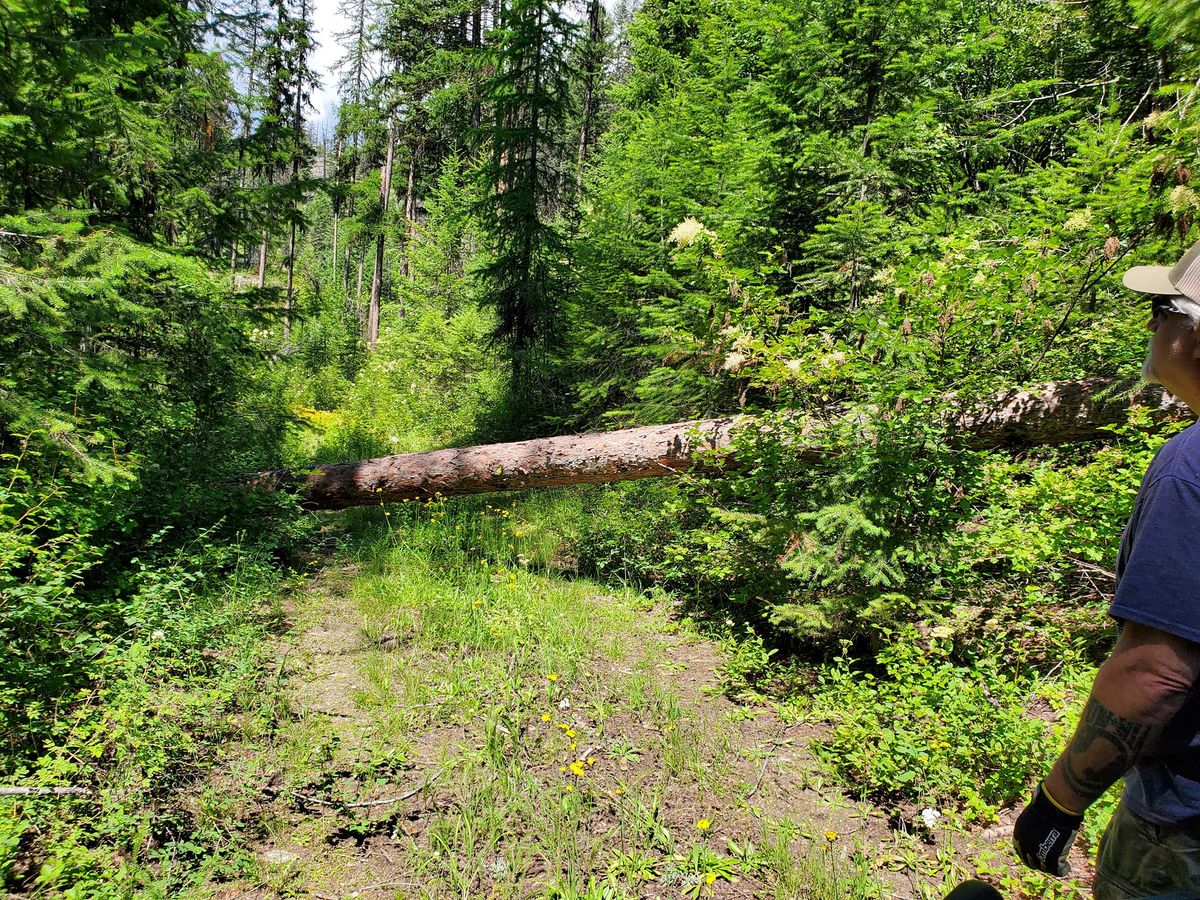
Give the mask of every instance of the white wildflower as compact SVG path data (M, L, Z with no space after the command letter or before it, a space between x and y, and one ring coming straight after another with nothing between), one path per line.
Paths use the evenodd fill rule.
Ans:
M693 217L688 217L674 227L668 237L669 241L681 249L691 245L699 236L715 237L714 233L707 228L698 220Z
M1067 218L1063 226L1065 231L1072 232L1079 232L1087 229L1092 221L1093 214L1091 208L1086 208L1077 211Z
M1173 212L1183 212L1198 208L1200 208L1200 199L1194 191L1184 185L1178 185L1173 190L1170 196L1170 205Z
M746 358L744 354L737 352L731 352L726 357L723 364L724 370L731 372L737 372L745 366L746 362Z
M938 810L931 808L925 808L920 813L920 817L922 822L927 829L932 829L941 818L941 814Z

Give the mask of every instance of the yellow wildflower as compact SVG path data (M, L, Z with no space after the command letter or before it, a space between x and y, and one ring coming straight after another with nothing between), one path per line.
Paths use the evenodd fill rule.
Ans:
M577 760L569 765L571 773L577 777L583 777L585 774L585 769L582 761Z
M831 843L835 842L839 836L838 832L834 830L828 830L824 832L825 839Z
M597 760L595 757L589 757L587 760L587 765L592 766L596 764Z
M550 722L552 718L551 713L543 713L540 719L544 722Z
M547 673L547 679L551 682L555 682L559 679L559 675L555 672Z
M716 878L716 874L712 872L708 872L705 877L706 884L711 885L715 882Z
M578 745L577 742L573 741L570 745L569 749L574 750L576 749Z
M624 792L623 788L617 788L615 789L614 794L618 796L622 795Z
M696 828L701 831L706 831L711 828L712 824L710 820L706 818L702 818L695 823Z
M560 766L560 772L562 773L566 773L568 767L564 766Z
M576 731L572 728L569 727L565 729L565 735L569 738L574 739L577 735Z
M574 786L570 784L567 784L564 789L565 793L569 793L574 791Z

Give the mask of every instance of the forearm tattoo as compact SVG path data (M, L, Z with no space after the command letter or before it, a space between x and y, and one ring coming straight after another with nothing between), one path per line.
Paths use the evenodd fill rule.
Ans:
M1091 801L1097 798L1123 775L1140 757L1157 729L1150 725L1136 723L1116 715L1094 699L1088 700L1076 732L1063 758L1063 774L1068 787L1080 797Z

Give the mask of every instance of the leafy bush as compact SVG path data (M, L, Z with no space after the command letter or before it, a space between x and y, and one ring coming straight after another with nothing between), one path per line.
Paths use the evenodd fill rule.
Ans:
M1031 716L1026 706L1035 695L1036 681L1003 674L995 659L980 659L969 667L953 659L953 641L943 628L925 636L916 626L883 633L889 642L875 657L876 666L866 666L848 654L849 646L820 677L813 710L831 721L829 734L813 742L814 749L846 786L885 808L959 807L967 820L988 820L999 807L1023 798L1030 777L1043 771L1058 748L1049 738L1046 723Z
M347 436L360 435L360 441L368 437L390 454L448 446L487 429L487 420L503 395L506 378L496 368L497 358L486 351L492 318L478 309L468 308L448 318L442 309L410 310L403 327L386 334L352 389L343 408L348 423Z
M275 600L276 570L263 559L223 544L205 546L202 535L196 545L172 562L140 567L139 588L123 607L132 637L101 640L90 660L95 681L33 724L44 734L41 757L17 765L8 776L42 785L70 785L90 789L101 798L9 798L0 804L0 874L14 875L19 854L38 866L18 873L27 887L64 896L123 897L146 892L164 896L177 892L197 870L236 858L237 840L208 824L180 797L206 769L222 745L233 737L252 739L271 724L279 709L279 685L270 681L271 649L262 638L280 622ZM221 586L211 586L213 571L224 573ZM114 852L124 859L114 868Z

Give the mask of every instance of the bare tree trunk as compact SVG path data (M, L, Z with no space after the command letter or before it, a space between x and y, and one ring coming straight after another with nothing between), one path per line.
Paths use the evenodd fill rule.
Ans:
M298 183L302 156L300 149L305 143L303 110L305 94L303 79L306 63L305 43L299 43L295 68L293 121L292 119L294 147L292 157L290 190L293 194ZM283 343L287 344L290 337L291 314L293 305L297 220L299 215L298 200L293 196L291 204L286 287L283 327ZM309 19L309 7L306 0L301 0L300 11L302 21Z
M409 249L416 232L416 208L415 185L415 173L417 153L415 149L410 155L405 201L405 272L410 281L415 280L415 273L408 258ZM398 315L402 318L405 312L401 304L398 309Z
M376 239L375 258L369 303L367 314L366 335L367 348L370 352L376 349L378 338L380 311L380 298L382 279L382 269L385 239L381 229Z
M479 2L473 10L472 19L471 46L477 49L483 46L483 2ZM473 92L475 99L472 104L470 116L470 124L472 128L477 128L481 121L481 106L478 100L478 95Z
M335 211L333 217L332 252L331 253L331 278L333 283L333 287L337 288L338 264L338 235L339 217Z
M283 343L288 343L290 336L290 322L293 298L295 250L296 230L295 209L293 204L293 214L290 226L288 253L287 275L283 325Z
M262 230L262 240L259 249L258 269L257 280L257 286L262 289L265 285L265 277L268 246L267 230Z
M586 50L582 99L580 136L578 145L576 190L581 182L591 139L591 121L593 113L595 81L599 66L601 33L600 24L601 5L600 0L590 0L588 11L588 45Z
M406 188L405 207L406 231L410 237L415 230L416 212L415 179L416 151L410 157L410 161Z
M300 492L305 508L334 509L432 497L530 489L588 483L603 483L666 476L690 469L718 471L738 465L729 448L735 430L754 428L755 417L743 416L572 436L386 457L318 467L314 473L299 475L285 471L263 472L240 479L254 486ZM1085 381L1052 383L1035 392L1013 390L1000 395L985 407L964 409L950 415L943 424L957 434L961 446L978 449L1053 444L1110 438L1106 427L1125 420L1130 405L1149 406L1154 422L1191 418L1188 408L1152 386L1131 397L1103 397L1110 380L1090 379ZM798 459L827 459L830 451L820 445L820 427L807 430L790 450ZM870 419L863 421L864 440L869 438Z
M361 310L361 304L365 257L365 245L360 247L357 268L355 299L356 306Z
M379 231L376 240L375 258L368 313L367 330L367 344L369 351L376 348L378 337L385 240L385 221L390 193L391 174L395 145L395 133L393 127L389 126L387 153L381 175L381 205Z

